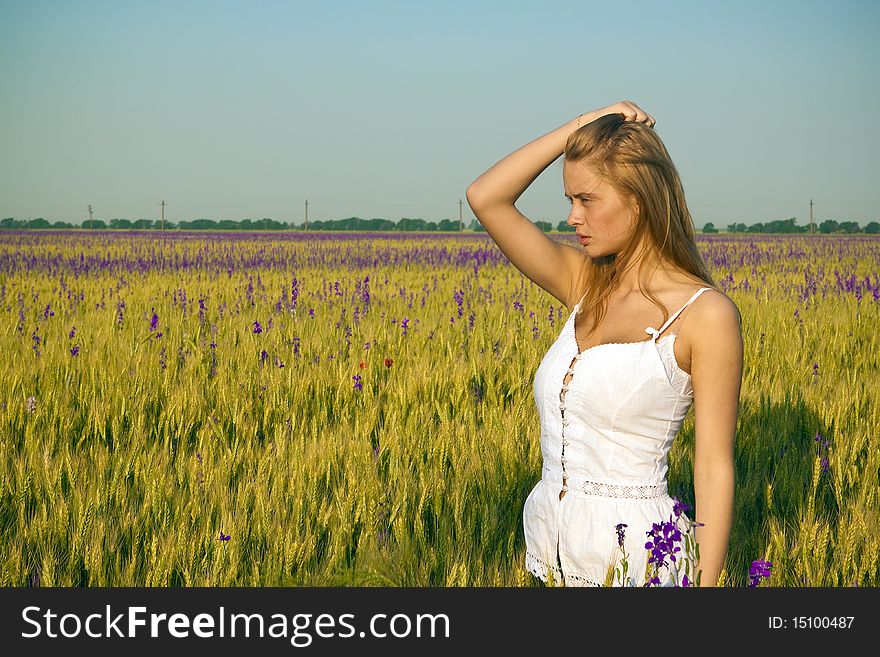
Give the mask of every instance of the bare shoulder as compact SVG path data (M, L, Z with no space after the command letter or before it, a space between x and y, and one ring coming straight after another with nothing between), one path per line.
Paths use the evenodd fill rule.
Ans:
M725 294L713 288L702 293L690 304L674 348L679 367L693 377L699 374L694 368L696 361L700 361L704 364L710 363L714 357L722 355L728 359L741 360L742 349L741 316L735 303Z
M738 364L741 368L743 355L742 320L739 309L730 297L714 288L703 293L693 302L690 316L686 325L688 329L687 339L691 371L693 376L697 376L697 369L710 373L715 366ZM704 367L699 367L700 362Z
M727 334L737 334L741 336L741 315L738 308L732 299L717 289L710 289L703 293L694 301L690 312L692 324L698 326L699 330L692 332L692 338L708 333L719 332Z

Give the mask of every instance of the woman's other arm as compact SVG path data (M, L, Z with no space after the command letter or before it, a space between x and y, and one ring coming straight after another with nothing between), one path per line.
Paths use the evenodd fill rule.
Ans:
M703 328L701 334L692 340L691 376L694 393L695 423L694 485L697 523L704 523L696 529L696 538L700 551L698 569L701 573L700 586L716 586L726 558L733 520L734 498L734 447L743 365L743 345L740 314L734 303L726 296L709 293L705 302L695 309L697 316L693 321Z

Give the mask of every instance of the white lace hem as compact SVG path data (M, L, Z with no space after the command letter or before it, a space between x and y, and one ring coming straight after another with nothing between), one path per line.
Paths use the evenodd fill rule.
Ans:
M546 583L548 580L548 572L552 573L554 581L558 587L563 580L566 587L579 586L591 586L600 587L604 585L584 576L576 574L568 573L563 574L560 569L543 561L527 550L525 564L527 570L534 575Z

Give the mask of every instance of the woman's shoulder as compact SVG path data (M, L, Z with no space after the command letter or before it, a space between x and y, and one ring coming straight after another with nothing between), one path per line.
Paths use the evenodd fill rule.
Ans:
M690 373L694 354L710 352L730 354L742 348L741 315L733 300L716 287L701 280L680 281L676 284L681 286L679 294L684 298L693 297L687 307L677 342L676 355L680 363L684 363L684 370Z
M700 294L691 304L687 319L682 330L684 340L689 354L704 353L728 354L742 350L742 319L739 309L731 298L717 288L711 287Z
M706 282L692 274L679 271L674 271L668 275L666 288L671 291L676 290L675 295L686 299L693 296L688 305L688 314L692 317L697 316L702 319L700 325L713 324L719 321L728 321L735 320L738 325L741 320L740 312L732 299L714 285Z
M741 315L738 308L733 300L720 290L715 287L705 284L696 290L707 288L692 302L691 316L702 326L708 328L714 326L727 325L741 327Z

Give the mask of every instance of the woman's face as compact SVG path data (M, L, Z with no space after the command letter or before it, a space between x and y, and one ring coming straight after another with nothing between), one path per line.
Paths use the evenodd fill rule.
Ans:
M635 224L637 209L623 197L620 196L612 186L602 181L585 162L570 162L566 161L563 166L563 180L565 195L571 203L571 210L566 222L573 227L580 236L590 236L587 241L579 238L589 256L596 258L620 252L625 245Z

